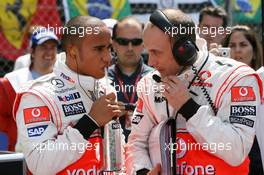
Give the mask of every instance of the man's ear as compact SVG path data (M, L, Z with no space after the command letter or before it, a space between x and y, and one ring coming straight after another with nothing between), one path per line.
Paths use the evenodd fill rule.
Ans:
M75 59L77 59L77 55L78 53L77 49L74 45L70 45L69 47L68 45L67 52L69 54L70 58Z
M112 40L112 47L114 52L116 52L116 50L118 43L114 40Z
M33 56L34 58L34 54L35 52L34 51L36 50L32 48L31 49L30 47L29 52L32 58Z

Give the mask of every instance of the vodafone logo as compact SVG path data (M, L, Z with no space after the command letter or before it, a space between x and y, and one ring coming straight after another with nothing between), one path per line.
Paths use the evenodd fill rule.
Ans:
M234 102L253 101L257 100L256 99L255 93L254 92L253 87L247 86L235 86L237 87L232 87L231 90L231 101Z
M199 86L212 87L212 83L208 82L208 80L206 83L206 79L207 80L211 77L211 72L206 70L203 71L202 70L199 74L199 76L200 82L198 79L194 82L191 84L194 86Z
M31 113L34 118L38 118L41 114L41 112L39 108L34 108Z
M243 87L242 86L239 90L239 94L243 97L247 96L248 92L247 88Z
M177 149L176 147L177 152L176 150L177 158L180 158L184 157L185 153L186 155L187 146L186 142L181 138L177 138L176 140L177 144L176 143Z
M201 80L204 81L211 77L211 72L204 70L206 71L201 71L199 75Z
M50 121L50 115L49 110L47 106L37 106L39 107L25 108L23 111L25 124L40 122Z

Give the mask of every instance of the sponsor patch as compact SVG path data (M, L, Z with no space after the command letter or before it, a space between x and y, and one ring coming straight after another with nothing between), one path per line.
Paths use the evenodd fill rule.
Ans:
M27 108L23 110L25 124L34 123L39 122L50 121L50 114L49 110L47 106L41 106L39 107Z
M231 92L231 101L234 102L253 101L257 100L256 99L255 94L252 87L246 86L239 86L237 87L232 87Z
M67 88L59 90L54 90L55 93L59 94L66 93L67 92L76 90L76 87L70 87L72 88Z
M143 100L140 98L138 98L137 103L136 110L137 112L142 113L143 105Z
M199 82L198 80L192 83L192 86L199 86L212 87L212 83L206 82L205 81L211 77L211 72L207 70L203 70L205 71L201 71L199 74L200 80Z
M62 72L60 76L66 80L72 83L76 83L75 82L72 78L68 76L63 73Z
M65 116L67 116L79 114L86 113L86 110L85 109L82 101L79 102L66 105L62 105L62 106Z
M113 122L112 124L112 128L113 130L118 129L120 129L120 123L116 122Z
M249 127L253 127L254 125L254 121L250 119L244 117L240 117L230 116L229 119L230 119L230 123L235 123L244 125Z
M143 117L143 115L140 115L139 114L135 115L132 119L132 123L137 125L137 123L138 125Z
M79 92L75 92L77 93L68 94L70 95L61 96L57 96L60 102L61 101L65 102L77 99L81 98L80 97L80 96Z
M160 92L156 92L154 95L154 102L157 103L161 103L165 101L167 99L163 96L162 95Z
M242 105L244 106L231 106L230 109L230 116L247 116L249 115L256 116L256 106L246 106Z
M60 79L52 79L51 82L51 84L59 88L65 87L64 86L64 82Z
M44 126L39 126L28 128L27 127L28 137L30 137L41 136L46 129L48 125L42 125Z

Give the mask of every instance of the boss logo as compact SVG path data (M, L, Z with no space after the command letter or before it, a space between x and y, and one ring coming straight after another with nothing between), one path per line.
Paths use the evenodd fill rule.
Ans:
M231 106L230 112L230 116L244 116L251 115L256 116L256 106Z
M29 138L30 137L41 136L42 134L46 129L48 125L42 125L44 126L40 126L29 128L27 130Z
M63 101L64 102L73 100L81 98L80 97L80 96L79 92L75 92L77 93L70 94L62 97L63 96L57 96L59 100L59 101Z
M67 105L62 105L62 106L65 116L67 116L79 114L86 113L86 111L84 107L83 102L79 102L75 103Z

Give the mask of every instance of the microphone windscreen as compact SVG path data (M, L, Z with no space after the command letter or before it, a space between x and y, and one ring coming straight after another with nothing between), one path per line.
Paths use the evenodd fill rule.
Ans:
M158 83L162 82L161 81L161 77L156 74L155 74L152 76L153 80L154 80Z

